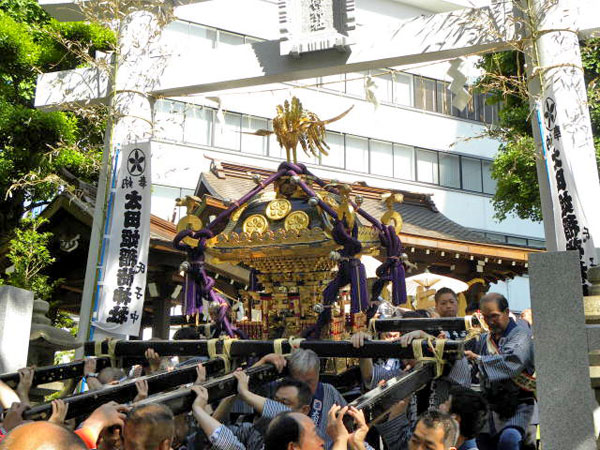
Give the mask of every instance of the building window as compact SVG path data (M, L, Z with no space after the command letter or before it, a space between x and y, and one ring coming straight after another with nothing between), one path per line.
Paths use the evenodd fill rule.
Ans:
M219 30L218 35L218 47L243 45L245 42L244 36L239 34L230 33L225 31Z
M490 104L489 102L492 96L489 94L477 94L480 106L479 107L479 120L489 124L494 124L498 123L498 104Z
M483 182L483 192L489 194L494 194L496 191L496 180L492 179L491 172L493 161L482 160Z
M369 73L367 70L363 72L351 73L346 74L346 92L347 94L356 96L360 98L365 98L365 77L367 77Z
M351 135L345 135L345 145L346 149L345 156L345 167L347 170L359 172L369 172L369 152L368 139Z
M535 248L545 248L545 242L543 239L529 238L511 235L507 235L503 234L477 230L472 231L479 233L483 233L485 237L497 243L502 244L516 245L521 246L525 246Z
M208 108L191 104L187 104L185 108L184 142L186 142L203 145L211 145L212 141L211 142L213 123L213 110Z
M417 165L417 181L428 183L437 184L439 183L438 174L438 156L437 152L423 149L416 149Z
M399 72L393 72L393 103L406 106L413 106L413 90L412 88L413 80L411 75Z
M452 114L451 113L451 96L452 94L449 88L451 83L441 81L437 81L436 86L436 94L437 108L437 112L448 115Z
M169 101L171 100L160 100L155 104L154 125L154 137L161 139L178 142L183 140L183 133L185 116L184 111L184 103Z
M188 42L189 28L190 24L189 22L181 21L176 20L168 24L167 27L168 32L162 34L162 38L161 41L166 44L170 47L174 48Z
M297 161L303 163L314 164L318 164L319 158L318 160L319 156L313 155L310 151L307 153L305 152L300 144L298 144L296 150Z
M414 106L417 108L429 111L436 111L436 106L435 102L436 94L436 84L435 80L419 76L414 76L415 83L414 84Z
M477 96L472 89L465 86L469 90L472 95L465 108L460 110L453 105L452 108L452 115L466 119L477 121L478 117L478 111L477 104L478 106ZM453 99L455 96L453 93L452 95Z
M189 32L185 42L189 43L189 47L194 49L195 51L210 50L216 48L217 34L217 30L215 29L190 23ZM176 44L181 46L181 41Z
M516 237L512 236L507 236L507 243L509 244L523 246L527 246L527 239L523 238Z
M397 178L407 180L415 180L415 173L414 148L412 147L399 144L393 144L394 154L394 159L393 163L394 169L394 177Z
M485 236L491 240L498 243L502 243L502 244L506 243L506 236L502 234L493 233L485 232Z
M285 158L286 154L285 149L282 148L277 140L277 136L273 133L268 136L268 152L269 156L279 158ZM268 120L268 130L273 131L272 120Z
M544 240L530 239L528 239L528 246L535 248L545 248L546 244Z
M261 136L250 134L260 130L268 130L268 120L266 119L247 115L242 116L242 131L241 140L242 138L241 148L243 152L261 155L268 155L268 136Z
M248 43L250 44L260 42L264 41L263 40L256 38L248 36L245 36L245 43L248 44Z
M481 160L475 158L461 157L462 167L462 185L463 189L480 192L482 192L482 177Z
M327 131L326 134L325 140L328 146L329 146L328 155L320 154L320 164L326 166L340 168L344 168L344 163L345 159L344 152L344 135L341 133Z
M223 123L216 123L214 138L215 146L238 151L240 150L241 136L241 114L226 112L225 111Z
M489 194L495 194L496 182L490 176L492 161L473 157L460 156L438 151L423 149L416 149L410 146L335 132L326 131L326 141L330 148L328 155L306 155L300 146L297 150L297 157L300 162L315 164L407 180L411 180ZM250 134L261 129L273 130L272 121L265 118L224 111L222 123L217 121L217 111L213 108L175 101L162 99L155 103L155 117L154 138L170 141L181 141L192 144L207 145L258 155L264 155L284 159L287 154L280 146L274 133L268 136L259 136Z
M374 174L393 177L393 150L392 143L371 139L369 140L370 154L370 172Z
M381 102L393 102L393 77L391 71L383 71L372 71L373 79L376 85L375 92L377 99Z
M332 90L338 92L345 92L345 74L337 74L335 75L320 77L320 83L319 83L322 88Z
M439 153L439 163L440 181L440 185L448 187L457 188L461 188L460 175L460 162L458 156L444 153Z

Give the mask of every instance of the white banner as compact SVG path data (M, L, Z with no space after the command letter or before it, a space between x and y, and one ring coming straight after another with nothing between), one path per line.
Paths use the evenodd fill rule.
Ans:
M595 248L586 217L578 194L577 185L569 159L564 146L570 143L565 141L563 117L559 114L559 109L551 89L547 89L547 95L542 105L538 104L537 113L538 121L544 152L544 156L551 193L557 245L559 250L577 250L580 254L581 272L582 280L585 286L589 285L587 276L588 268L597 264ZM577 152L570 152L569 154L576 156Z
M121 151L117 172L113 177L111 193L112 211L103 250L105 254L103 271L103 279L99 282L100 286L97 313L93 325L114 334L139 336L146 284L147 264L150 234L151 158L150 143L126 145Z

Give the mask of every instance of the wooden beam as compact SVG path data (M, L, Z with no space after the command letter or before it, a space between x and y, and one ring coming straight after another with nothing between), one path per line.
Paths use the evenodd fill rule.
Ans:
M152 395L183 384L194 382L196 378L196 366L188 366L168 372L164 372L139 378L134 380L129 380L115 386L111 386L95 391L90 391L61 399L69 405L67 419L80 416L88 415L99 406L107 402L114 401L121 403L126 403L134 399L137 394L136 381L142 379L147 381L149 394ZM24 413L24 418L32 420L47 420L51 413L51 403L44 403L33 407ZM208 376L216 373L224 368L224 362L220 359L203 362Z
M310 340L304 340L299 343L300 348L314 351L321 357L376 358L393 358L410 359L414 357L412 347L402 347L398 342L380 341L367 341L363 347L355 348L350 341ZM141 355L149 348L153 348L158 354L165 355L208 356L208 340L182 340L174 341L157 340L153 341L117 341L114 350L115 356L124 357ZM241 357L253 357L260 356L275 352L275 345L273 341L247 340L233 340L230 344L229 354L232 358ZM444 358L453 359L462 355L464 348L462 341L446 340L444 348ZM86 341L84 351L86 355L94 355L96 350L96 343ZM281 343L282 353L288 353L292 350L288 340ZM431 348L427 342L422 342L423 354L432 356ZM216 352L223 352L223 340L216 343ZM101 346L102 352L108 352L108 342L103 342Z
M373 321L374 330L378 332L396 331L405 332L417 330L422 330L432 334L438 334L443 331L465 331L467 317L451 317L449 318L399 318L377 319ZM475 316L471 316L472 326L479 326L479 319Z
M68 363L51 366L38 367L34 368L33 386L74 378L83 377L84 361L74 361ZM15 389L19 381L19 376L18 372L0 374L0 380ZM110 359L101 357L96 359L96 369L98 372L104 368L110 366Z

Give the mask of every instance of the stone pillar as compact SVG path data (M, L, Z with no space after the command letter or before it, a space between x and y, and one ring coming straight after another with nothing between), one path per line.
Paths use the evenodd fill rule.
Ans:
M11 286L0 286L0 373L12 372L26 366L29 343L30 332L34 298L32 292Z
M537 395L540 413L540 431L544 450L563 450L567 449L588 450L596 450L593 417L595 403L591 389L588 356L588 344L583 305L579 256L576 251L531 254L529 258L530 291L533 316L533 330L535 346L535 360L537 379Z

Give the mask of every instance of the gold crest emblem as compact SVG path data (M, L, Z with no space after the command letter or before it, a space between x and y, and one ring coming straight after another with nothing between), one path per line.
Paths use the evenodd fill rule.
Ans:
M253 214L248 217L244 222L242 227L243 231L251 235L253 232L257 232L261 234L265 232L268 228L268 222L266 218L262 215L258 214Z
M266 215L269 219L274 220L278 220L282 219L288 215L291 210L292 206L289 200L285 199L277 199L270 201L266 208Z
M191 230L198 231L202 229L203 225L201 219L198 217L190 214L183 217L177 224L176 230L179 232L185 230ZM190 237L186 237L182 241L193 247L197 246L198 240Z
M288 231L292 230L297 231L307 228L310 221L309 216L305 212L301 211L294 211L286 217L284 224L284 228Z

